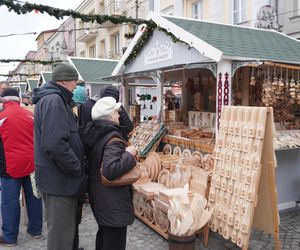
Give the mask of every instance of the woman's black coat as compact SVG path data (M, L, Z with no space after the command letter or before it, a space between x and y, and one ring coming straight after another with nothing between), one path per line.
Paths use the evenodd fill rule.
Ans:
M98 224L113 227L122 227L132 224L134 220L134 213L132 195L132 186L130 185L115 187L106 187L101 184L100 171L101 164L103 161L102 172L106 178L112 180L119 177L133 168L137 164L134 158L129 152L125 151L126 144L116 141L105 145L112 138L118 138L124 140L124 135L120 126L110 121L102 120L97 121L92 121L85 130L84 141L88 163L89 188L88 188L90 203L95 217Z

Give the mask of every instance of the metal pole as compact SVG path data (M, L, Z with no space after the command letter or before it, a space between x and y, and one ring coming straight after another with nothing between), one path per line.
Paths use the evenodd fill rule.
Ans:
M53 62L53 46L50 53L51 53L51 64L52 72L54 67Z
M136 14L136 19L138 19L139 4L139 1L138 3L139 0L135 0L135 4ZM135 25L134 30L135 34L136 33L138 29L138 25Z
M72 18L74 19L74 55L76 58L76 18Z
M138 0L135 0L136 12L136 19L138 19L138 14L139 4Z

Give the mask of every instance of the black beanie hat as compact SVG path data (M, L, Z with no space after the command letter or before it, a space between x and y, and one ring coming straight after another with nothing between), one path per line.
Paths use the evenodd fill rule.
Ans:
M78 80L78 74L76 70L72 65L67 62L61 62L63 63L58 63L53 70L52 75L52 80L56 82L58 81L69 80Z
M105 97L112 97L117 101L115 102L119 102L119 90L117 88L110 85L106 86L102 88L101 87L100 94L100 98Z
M10 88L7 88L2 92L1 97L3 101L19 101L20 99L19 93L17 89L9 87Z

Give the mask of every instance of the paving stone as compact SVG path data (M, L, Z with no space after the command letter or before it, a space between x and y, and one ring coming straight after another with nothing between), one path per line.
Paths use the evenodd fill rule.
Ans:
M127 250L164 250L168 249L168 241L162 237L138 219L132 225L128 227ZM292 211L280 214L281 218L280 232L279 233L282 249L292 250L296 249L300 249L300 212L295 216ZM91 211L89 207L86 205L83 209L83 218L80 227L80 247L84 247L85 250L95 250L95 239L98 228ZM46 249L46 225L44 222L43 237L37 240L30 237L28 235L22 219L20 225L20 230L18 242L18 246L13 248L0 248L2 250L42 250ZM203 247L202 238L196 240L196 249L211 250L223 250L225 249L236 250L240 249L229 240L222 239L224 238L216 233L210 231L208 247ZM254 250L274 250L274 238L258 230L253 230L250 238L249 249Z

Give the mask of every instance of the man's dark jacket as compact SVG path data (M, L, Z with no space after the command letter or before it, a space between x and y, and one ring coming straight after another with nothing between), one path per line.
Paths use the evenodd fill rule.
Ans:
M84 138L88 161L89 188L88 188L90 204L97 222L100 225L115 227L122 227L132 224L134 220L134 213L132 195L132 186L130 185L115 187L107 187L102 185L100 179L100 166L103 161L102 172L108 180L116 179L133 168L136 164L134 157L128 152L124 151L126 146L123 142L114 142L107 144L108 141L112 138L118 138L124 140L124 136L122 128L120 126L113 122L105 120L99 120L97 121L91 121L85 131Z
M35 168L37 188L42 192L49 194L70 197L78 197L82 195L86 192L87 186L84 161L84 152L82 143L80 139L77 123L77 119L72 110L72 92L59 85L51 81L40 88L34 90L33 103L35 104L34 119L34 140L35 162Z
M84 128L88 123L92 121L91 112L92 109L96 101L92 99L88 99L85 103L79 106L79 124L81 128ZM125 136L127 140L127 134L131 132L132 131L134 127L132 122L129 117L124 107L122 106L121 105L119 112L119 119L120 125L124 127L127 133Z

